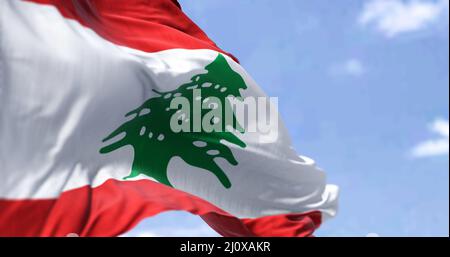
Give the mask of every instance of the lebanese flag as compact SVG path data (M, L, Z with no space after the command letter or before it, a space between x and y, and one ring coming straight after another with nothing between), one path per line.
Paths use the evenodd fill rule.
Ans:
M183 210L199 216L222 236L310 236L324 220L336 215L338 187L326 184L325 175L311 159L298 155L291 146L291 141L282 122L277 120L277 135L247 130L246 124L254 125L262 122L260 117L250 118L234 115L232 121L218 126L235 128L222 131L172 131L169 122L178 113L177 122L193 124L209 114L203 109L197 118L193 109L184 113L170 105L176 97L204 103L214 98L228 104L228 95L238 99L267 97L232 55L220 49L183 12L176 0L1 0L0 7L0 236L64 236L75 233L81 236L118 236L131 229L143 219L168 210ZM216 123L213 116L210 125ZM202 95L195 96L198 89Z

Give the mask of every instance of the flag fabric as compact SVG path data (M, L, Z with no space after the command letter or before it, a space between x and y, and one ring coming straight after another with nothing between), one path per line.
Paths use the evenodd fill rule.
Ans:
M218 99L220 103L229 103L226 97L267 97L232 55L222 50L182 12L180 5L173 0L1 0L0 8L0 236L64 236L75 233L81 236L118 236L131 229L142 219L170 210L183 210L199 216L222 236L310 236L325 219L333 217L337 210L338 187L326 184L325 173L310 159L299 155L293 150L289 136L281 121L277 119L277 137L256 131L249 132L244 125L260 123L260 118L246 119L236 114L227 122L222 122L219 128L231 127L235 130L195 131L195 123L210 114L202 109L199 117L172 107L173 99L183 97L195 106L196 101L207 104L207 100ZM181 126L186 123L189 131L173 131L170 126L174 116ZM210 116L210 124L216 124L216 116Z

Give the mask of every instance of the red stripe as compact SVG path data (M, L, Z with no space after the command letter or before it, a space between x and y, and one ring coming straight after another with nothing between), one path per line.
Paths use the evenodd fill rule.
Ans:
M70 233L76 233L82 236L114 236L121 235L135 226L138 222L147 217L152 216L164 211L175 210L183 210L200 216L214 229L223 236L310 236L321 223L321 212L315 212L299 214L287 214L263 217L252 219L240 219L230 214L206 201L185 192L149 180L131 181L119 181L111 179L95 189L87 186L63 192L58 199L32 200L0 200L0 236L65 236Z
M51 5L55 6L65 18L73 19L95 31L99 35L108 40L116 44L148 52L155 52L164 50L177 48L192 49L209 49L224 53L236 60L232 55L223 51L191 20L183 13L180 6L176 0L87 0L25 0L32 2Z

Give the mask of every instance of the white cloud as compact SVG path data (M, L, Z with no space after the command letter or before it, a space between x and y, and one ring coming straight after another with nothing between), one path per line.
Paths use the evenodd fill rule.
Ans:
M357 77L363 75L365 72L365 68L363 64L360 60L355 58L351 58L339 64L337 64L331 67L331 74L336 75L346 75L353 76Z
M362 12L359 17L359 23L364 26L369 25L374 25L376 29L387 37L392 37L405 32L417 31L428 27L446 16L448 19L449 5L449 0L410 0L406 1L402 0L371 0L365 4Z
M132 230L119 236L120 237L160 237L162 236L158 234L153 231L147 230L140 230L138 231Z
M411 152L413 157L425 157L441 155L449 155L449 120L437 119L429 126L429 130L440 136L439 138L427 140L417 145L413 148Z
M162 236L158 234L151 231L143 231L138 233L137 233L135 237L160 237Z
M205 237L220 236L206 224L200 224L202 225L186 227L182 226L176 227L166 227L162 228L146 229L138 228L131 231L122 235L122 237Z
M345 63L343 69L344 67L344 71L351 75L356 76L362 75L364 73L364 69L363 65L360 60L356 59L351 59L346 62Z

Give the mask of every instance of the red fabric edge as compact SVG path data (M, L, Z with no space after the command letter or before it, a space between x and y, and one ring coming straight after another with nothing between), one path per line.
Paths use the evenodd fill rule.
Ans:
M72 232L82 236L117 236L123 234L134 227L143 219L165 211L176 210L183 210L199 216L222 236L293 236L297 237L310 236L319 226L321 222L321 214L317 211L306 213L293 213L242 219L236 217L200 198L184 192L150 180L128 181L119 181L111 179L99 186L94 188L87 186L63 192L58 199L12 200L0 199L0 236L65 236Z
M171 0L114 0L114 4L109 0L23 0L25 1L54 6L60 12L63 17L77 21L82 25L95 31L98 35L111 42L120 45L147 52L155 52L165 50L178 48L187 49L208 49L220 52L229 56L238 62L237 58L221 49L191 20L185 15L177 1Z

